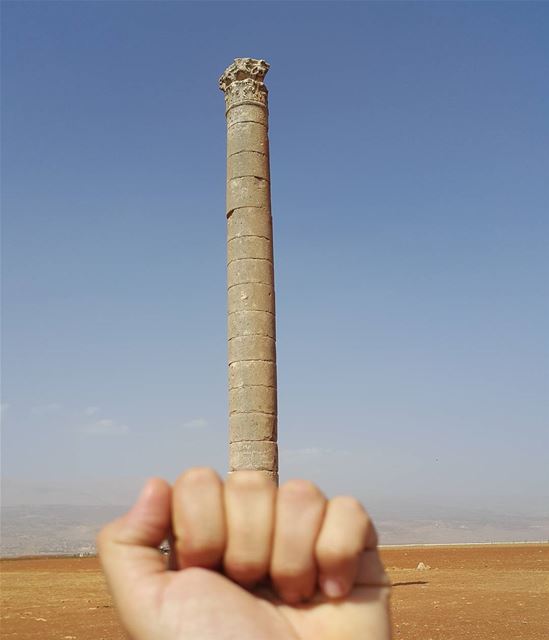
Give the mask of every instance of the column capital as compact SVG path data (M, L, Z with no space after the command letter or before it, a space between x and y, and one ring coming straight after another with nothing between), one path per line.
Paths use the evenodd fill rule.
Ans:
M269 64L265 61L260 59L244 58L236 58L232 64L227 68L220 78L219 83L220 89L225 93L226 111L235 106L242 104L253 104L266 107L268 90L264 82L264 78L269 69Z

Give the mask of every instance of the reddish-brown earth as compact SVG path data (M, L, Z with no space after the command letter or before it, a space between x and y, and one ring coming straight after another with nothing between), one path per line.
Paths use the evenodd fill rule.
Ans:
M393 596L393 620L396 640L546 640L549 636L549 544L499 545L481 546L385 548L383 556L394 583ZM119 626L96 558L35 558L0 561L2 575L0 636L4 639L15 638L21 640L120 640L124 638ZM423 571L415 569L421 561L432 568Z

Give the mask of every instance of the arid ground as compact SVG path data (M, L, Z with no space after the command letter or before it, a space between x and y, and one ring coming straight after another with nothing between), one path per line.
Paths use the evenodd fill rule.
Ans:
M395 639L420 640L546 640L549 636L549 544L529 544L525 545L506 545L384 548L383 556L394 583L393 598ZM1 637L22 640L122 640L124 636L120 630L96 558L36 558L1 560L0 565L2 576L1 603ZM428 570L417 570L419 562L429 566Z

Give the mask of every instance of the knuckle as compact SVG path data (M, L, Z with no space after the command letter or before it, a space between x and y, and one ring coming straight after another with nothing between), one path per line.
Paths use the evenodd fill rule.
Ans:
M347 496L340 496L333 499L334 505L337 511L345 513L352 518L353 526L354 530L358 532L364 541L369 536L369 532L373 527L371 519L368 513L360 501L353 497Z
M350 496L338 496L332 499L332 503L339 508L348 512L355 515L363 516L367 516L366 510L360 501L354 497Z
M182 484L189 485L200 484L208 482L215 482L219 480L217 473L212 468L208 467L196 466L188 469L180 475L176 481L176 485L179 486Z
M372 527L371 521L367 513L364 510L362 513L357 514L356 527L357 532L361 535L361 539L365 542L368 536L369 531Z
M310 499L322 499L323 497L322 493L316 485L310 481L301 479L292 479L283 484L279 491L281 493L285 496Z

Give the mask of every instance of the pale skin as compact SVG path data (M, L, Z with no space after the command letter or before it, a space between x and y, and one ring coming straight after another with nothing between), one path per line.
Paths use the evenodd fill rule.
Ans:
M259 472L242 471L231 474L224 482L212 469L197 467L184 472L172 486L157 477L148 481L133 508L124 516L107 525L97 537L102 565L123 627L131 640L390 640L389 600L390 584L378 555L376 532L363 506L354 498L343 496L328 500L314 484L304 480L291 480L278 488ZM175 542L171 570L157 547L171 533Z

